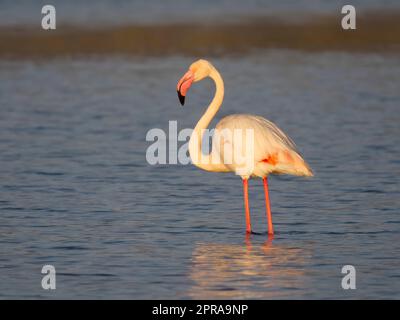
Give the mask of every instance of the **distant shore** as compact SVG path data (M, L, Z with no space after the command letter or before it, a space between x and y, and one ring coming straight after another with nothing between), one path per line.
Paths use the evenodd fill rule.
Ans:
M255 49L291 49L311 51L350 51L357 52L392 51L400 51L400 11L393 12L366 13L357 15L357 30L342 30L341 25L341 16L311 16L300 19L279 19L279 17L258 17L235 22L206 25L199 24L135 25L101 28L88 28L58 25L56 30L50 31L44 31L38 26L4 27L0 28L0 58L33 58L84 55L122 54L144 56L156 56L173 54L190 55L211 55L242 54Z

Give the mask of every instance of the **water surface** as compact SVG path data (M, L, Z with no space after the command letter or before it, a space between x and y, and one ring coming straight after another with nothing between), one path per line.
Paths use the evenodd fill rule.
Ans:
M205 0L201 1L191 0L155 0L151 1L141 0L103 0L89 1L71 0L67 1L57 0L48 1L44 0L26 0L18 2L10 0L2 0L0 4L0 26L15 26L28 25L40 27L42 5L52 4L56 8L57 18L57 23L64 25L95 26L111 26L131 24L144 24L180 22L202 22L206 23L223 20L234 21L239 17L252 16L256 14L278 16L282 17L286 14L291 13L297 15L308 14L335 13L340 14L341 8L349 3L345 0L326 0L268 1L250 0L246 1L234 0ZM359 13L368 10L387 10L400 9L399 1L395 0L352 0L351 3Z
M186 298L327 298L399 298L399 268L400 194L398 179L400 172L400 120L399 109L400 58L393 55L330 53L315 54L285 51L263 51L246 56L212 59L225 79L226 99L217 119L227 114L247 112L261 115L275 122L293 138L315 172L313 180L291 177L270 177L270 192L276 236L269 240L265 233L246 237L240 178L233 175L203 172L189 165L166 165L150 166L146 161L146 150L151 143L145 140L146 132L154 127L168 130L168 120L177 120L179 129L193 128L211 97L213 88L211 80L196 84L191 90L184 108L179 107L174 86L193 58L174 57L149 59L118 57L59 59L39 62L0 60L0 298ZM250 185L252 223L255 231L262 233L266 228L261 180L251 180ZM45 292L41 287L41 267L46 264L54 265L57 272L57 290ZM357 290L341 290L341 267L347 264L354 265L357 271Z

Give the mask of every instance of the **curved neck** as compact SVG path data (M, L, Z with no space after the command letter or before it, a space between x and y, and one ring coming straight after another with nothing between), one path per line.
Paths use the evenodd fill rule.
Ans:
M219 109L222 103L224 96L224 83L221 76L217 70L213 68L209 76L214 80L216 87L215 95L207 109L196 125L189 141L189 153L193 164L204 170L211 171L227 171L226 167L222 163L218 155L211 153L207 155L202 153L202 142L205 131Z

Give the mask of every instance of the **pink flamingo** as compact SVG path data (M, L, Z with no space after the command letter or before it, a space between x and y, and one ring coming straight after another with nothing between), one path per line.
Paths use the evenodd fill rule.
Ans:
M310 168L298 152L293 141L272 122L262 117L248 114L237 114L226 116L217 124L213 137L212 150L208 155L202 154L202 140L205 131L222 104L224 93L224 85L221 75L211 63L205 60L199 60L190 65L189 69L177 84L177 91L180 102L184 105L186 94L193 82L198 82L209 76L215 82L216 88L215 96L195 127L189 142L189 153L193 164L204 170L216 172L225 172L232 171L241 176L243 181L245 213L246 217L246 233L252 233L248 194L248 178L253 177L259 177L263 179L266 204L266 212L268 224L268 234L274 235L268 187L268 174L290 174L298 176L312 176L313 174ZM225 129L232 130L240 129L244 133L249 128L253 133L253 145L250 149L251 153L251 162L247 161L245 167L242 163L238 163L234 160L228 163L224 160L228 150L233 150L238 146L244 150L247 146L242 143L242 138L235 135L228 139L220 133ZM224 148L228 145L231 149Z

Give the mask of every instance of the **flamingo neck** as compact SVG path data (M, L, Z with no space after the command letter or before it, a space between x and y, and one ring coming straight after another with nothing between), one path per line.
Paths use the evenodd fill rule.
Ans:
M213 99L205 112L196 125L189 141L189 153L194 165L204 170L211 171L227 171L227 169L220 159L219 155L215 154L213 155L213 151L215 153L215 149L209 154L207 155L202 153L202 142L205 131L219 109L222 103L224 96L224 83L222 77L214 67L208 76L214 80L216 87L216 91Z

